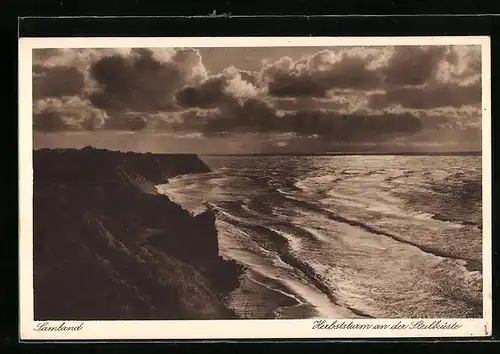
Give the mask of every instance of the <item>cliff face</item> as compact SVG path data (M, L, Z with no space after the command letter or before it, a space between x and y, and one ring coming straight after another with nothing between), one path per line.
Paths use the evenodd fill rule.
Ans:
M231 318L235 315L222 304L222 296L237 286L241 269L237 264L223 260L218 253L218 245L213 213L209 211L193 216L164 196L158 194L154 186L177 174L209 172L208 168L196 155L164 155L125 153L87 148L80 150L34 150L34 275L35 319L73 319L77 320L120 319L190 319Z

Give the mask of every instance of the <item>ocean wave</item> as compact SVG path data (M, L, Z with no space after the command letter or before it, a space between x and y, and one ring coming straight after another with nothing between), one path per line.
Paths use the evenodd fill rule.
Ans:
M222 211L220 216L223 223L220 229L221 233L220 237L227 240L222 242L221 250L228 251L224 244L229 243L234 244L234 234L245 234L250 236L242 246L244 250L229 250L230 257L245 265L262 276L271 278L291 291L294 297L313 306L318 312L319 316L336 317L360 317L350 310L336 304L332 290L325 285L321 278L310 265L300 260L294 255L292 250L294 242L290 235L279 230L268 228L248 222ZM276 243L264 241L261 237L273 239ZM258 257L251 256L258 253Z
M427 308L425 314L473 315L479 313L481 273L481 233L472 221L471 210L480 215L480 204L470 204L478 191L474 173L459 173L456 162L436 167L436 173L429 171L429 161L424 159L421 166L405 165L406 161L376 159L377 165L369 166L371 160L358 161L357 166L336 168L328 163L341 164L342 158L305 158L301 167L299 157L289 160L254 158L248 160L240 159L229 168L219 168L209 173L175 178L162 188L163 193L194 210L208 207L216 211L221 254L247 266L261 284L269 289L286 289L282 295L300 299L300 303L288 306L310 306L319 314L340 314L347 317L366 316L381 317L423 315L415 299L426 298L433 309ZM276 316L284 314L285 310L274 309ZM391 301L398 303L398 307L386 305ZM466 202L458 201L465 196Z

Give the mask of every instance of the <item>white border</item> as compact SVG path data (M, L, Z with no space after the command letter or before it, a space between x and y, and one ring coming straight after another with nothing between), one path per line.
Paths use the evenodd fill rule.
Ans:
M288 338L387 338L414 337L452 337L491 336L492 318L491 239L491 97L490 38L483 36L462 37L243 37L129 38L20 38L19 43L19 230L20 340L59 340L144 339L252 339L267 338L271 339ZM312 329L315 320L220 320L166 321L86 321L82 330L77 332L73 331L43 332L34 330L38 322L33 321L33 214L32 125L32 48L101 48L134 47L212 47L297 46L305 47L318 46L354 46L419 45L482 45L482 85L483 123L482 127L483 173L483 319L439 319L443 322L456 322L462 326L456 330L427 330L423 329L403 330L377 329L361 330L340 329L332 330ZM363 319L359 320L340 320L357 324L393 324L399 321L409 324L417 319ZM429 324L434 320L426 318L425 323ZM62 321L54 321L52 325L59 325ZM67 320L66 325L73 324Z

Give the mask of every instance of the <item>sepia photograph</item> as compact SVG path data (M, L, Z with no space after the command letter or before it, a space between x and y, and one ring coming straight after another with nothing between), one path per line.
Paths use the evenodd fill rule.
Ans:
M192 333L195 324L227 332L260 324L253 336L286 336L285 330L273 335L276 326L295 326L294 336L359 336L345 331L360 330L363 336L391 336L391 328L409 336L436 331L441 335L486 335L491 329L490 243L489 150L489 40L483 37L369 38L323 38L143 39L26 39L20 77L20 136L24 136L20 167L26 174L25 208L33 208L21 215L20 256L21 312L26 314L26 337L92 336L91 326L115 321L113 338L128 338L118 325L168 325L182 327L183 334L162 333L162 338L215 337L222 338L245 337L245 333Z

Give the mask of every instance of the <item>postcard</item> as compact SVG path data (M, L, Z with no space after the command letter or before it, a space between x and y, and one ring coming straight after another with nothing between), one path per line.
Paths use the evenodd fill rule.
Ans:
M19 43L19 196L20 340L187 340L445 337L476 337L492 335L490 37L463 37L325 37L111 38L20 38Z

